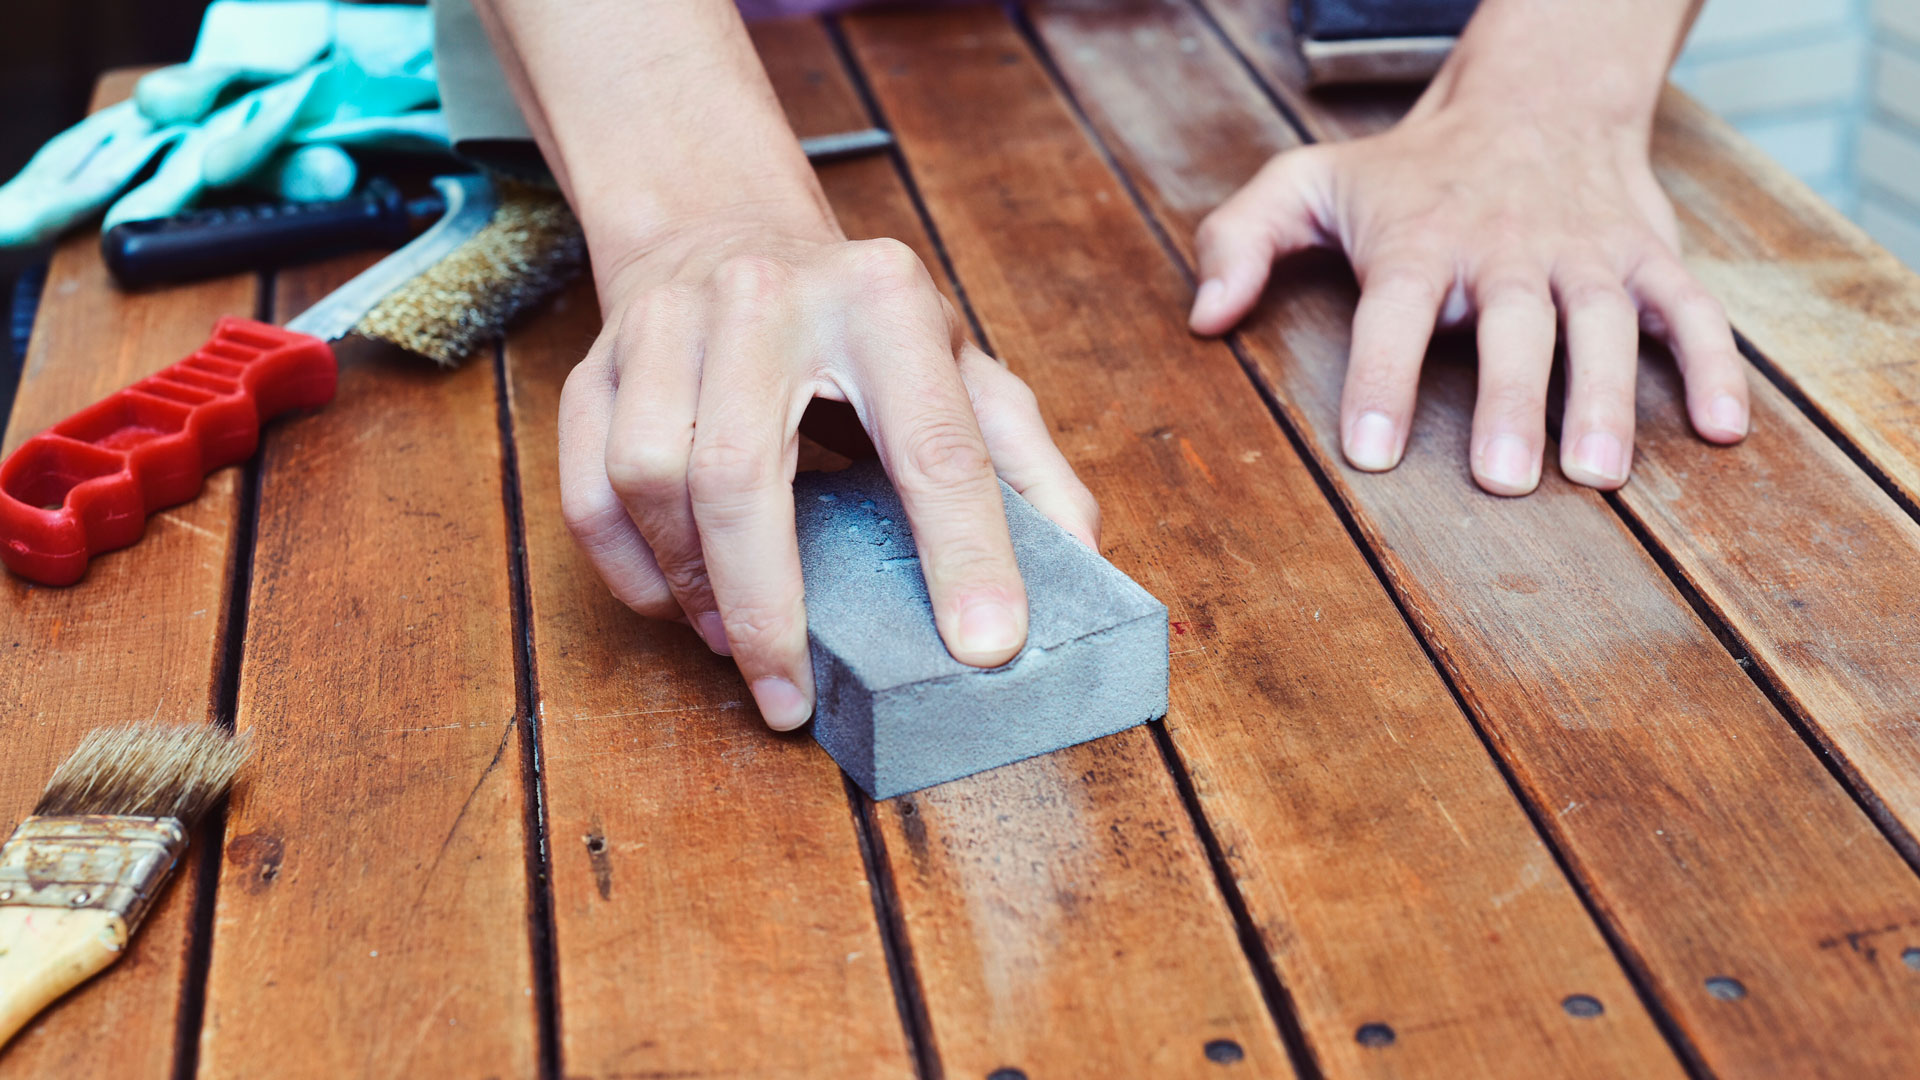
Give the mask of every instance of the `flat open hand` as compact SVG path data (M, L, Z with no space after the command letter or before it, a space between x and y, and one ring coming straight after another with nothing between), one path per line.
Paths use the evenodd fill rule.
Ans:
M1089 546L1097 546L1098 509L1048 435L1032 393L1017 377L965 340L961 324L912 250L892 240L858 241L731 227L693 234L605 277L606 327L564 386L560 415L562 507L568 525L616 597L645 616L688 621L717 653L732 654L769 726L785 731L803 724L813 711L813 692L792 491L801 416L815 398L849 403L876 447L908 514L942 638L957 660L984 668L1010 661L1025 642L1028 610L1005 519L996 474Z
M1645 124L1585 124L1534 104L1454 106L1428 95L1400 125L1379 136L1282 152L1203 222L1196 237L1203 280L1189 319L1196 333L1223 334L1248 312L1265 286L1273 259L1310 246L1338 246L1348 254L1361 286L1341 410L1342 447L1354 468L1382 472L1398 464L1407 442L1421 365L1434 328L1475 320L1480 375L1470 448L1471 472L1481 487L1503 496L1531 493L1541 477L1547 396L1558 329L1564 336L1569 368L1559 461L1568 479L1604 490L1623 485L1631 469L1639 329L1667 340L1684 374L1691 424L1708 441L1731 444L1746 435L1749 414L1745 377L1723 309L1682 266L1673 211L1650 171Z

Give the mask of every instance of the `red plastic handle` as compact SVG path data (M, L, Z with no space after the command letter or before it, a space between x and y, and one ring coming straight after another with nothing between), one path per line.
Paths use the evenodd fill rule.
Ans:
M209 472L250 456L257 447L261 424L282 412L323 405L334 397L338 371L333 351L320 339L246 319L227 317L218 321L209 340L191 356L86 408L23 443L0 467L0 561L21 577L46 585L69 585L82 578L90 556L132 544L141 537L148 513L195 498Z

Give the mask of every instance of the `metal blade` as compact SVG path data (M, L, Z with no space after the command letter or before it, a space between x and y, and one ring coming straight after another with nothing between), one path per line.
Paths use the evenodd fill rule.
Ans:
M498 200L489 180L476 174L438 177L432 181L445 200L446 209L442 216L418 237L327 296L285 325L286 329L331 341L344 336L377 304L394 291L441 261L490 222Z

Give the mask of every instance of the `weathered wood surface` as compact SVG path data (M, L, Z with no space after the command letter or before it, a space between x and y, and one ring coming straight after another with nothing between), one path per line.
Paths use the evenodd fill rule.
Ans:
M275 428L265 439L237 724L256 740L247 782L233 798L217 895L199 1060L199 1076L526 1076L535 1073L538 1041L525 827L528 822L494 365L484 353L449 374L415 357L351 339L340 344L339 396L325 409ZM374 260L357 256L279 275L274 312L283 322Z
M943 1074L962 1078L1014 1067L1029 1076L1120 1075L1145 1070L1161 1076L1209 1076L1229 1042L1260 1075L1289 1075L1285 1048L1237 939L1232 915L1215 885L1205 852L1149 731L1135 731L888 802L871 810L907 937L914 988L930 1025L930 1050ZM890 161L878 158L823 170L823 182L844 227L854 237L887 236L909 242L934 269L940 262ZM851 129L867 122L852 85L824 39L808 33L785 42L821 78L775 79L789 103L809 101L809 124Z
M1460 348L1444 343L1430 360L1408 460L1394 472L1373 477L1347 471L1337 447L1337 406L1352 308L1352 282L1335 260L1318 258L1283 267L1264 309L1241 335L1251 358L1370 539L1386 571L1628 954L1710 1067L1732 1073L1772 1069L1795 1075L1901 1075L1916 1050L1908 1016L1920 993L1894 949L1847 949L1848 936L1909 926L1920 911L1920 890L1897 854L1700 621L1600 496L1552 477L1528 499L1502 500L1477 493L1463 468L1472 385ZM1088 111L1185 255L1198 218L1294 134L1200 23L1167 6L1138 4L1138 33L1107 35L1112 51L1096 58L1055 50ZM1748 993L1733 1009L1708 993L1707 978L1738 978ZM1177 93L1150 73L1186 63ZM1182 50L1216 51L1216 63L1196 63ZM1075 5L1057 2L1042 9L1072 20ZM1125 71L1127 87L1099 75Z
M1920 588L1920 526L1779 390L1758 373L1752 377L1753 433L1738 451L1724 451L1695 438L1685 418L1677 373L1666 352L1654 348L1642 357L1635 474L1618 498L1726 623L1847 772L1914 861L1920 857L1920 746L1910 726L1920 709L1920 610L1911 599ZM1655 138L1655 164L1679 211L1688 264L1727 305L1736 326L1912 499L1920 472L1920 411L1920 279L1710 113L1676 90L1663 98ZM1305 125L1329 138L1356 137L1383 129L1396 118L1404 93L1335 100L1298 91L1294 70L1277 61L1264 69Z
M838 769L805 734L780 736L764 729L731 663L712 655L686 627L646 622L610 597L559 517L555 425L560 385L600 328L593 290L582 286L507 341L524 522L551 859L563 1061L568 1077L718 1075L901 1077L913 1074L851 808Z
M641 619L610 596L560 518L556 430L560 386L601 328L592 288L583 284L506 342L506 353L527 551L528 585L551 852L563 1066L567 1077L726 1075L904 1077L914 1072L847 790L837 767L805 733L781 736L764 728L731 662L711 654L689 629ZM803 34L826 42L817 23L761 32L762 47L786 60L795 54L782 44ZM837 131L803 113L795 117L803 132Z
M1537 1075L1679 1075L1679 1068L1612 956L1413 636L1227 348L1191 339L1181 322L1186 287L1012 29L996 12L978 10L946 16L857 16L848 31L991 341L1033 385L1064 449L1104 501L1109 555L1171 605L1175 662L1169 730L1319 1065L1329 1075L1467 1076L1511 1068ZM1006 782L957 801L948 787L883 806L889 849L957 877L988 861L928 809L985 820L1034 798ZM1102 867L1102 877L1022 860L1001 860L1004 880L1053 877L1082 904L1139 873ZM997 967L977 906L944 934L977 939L981 966ZM1604 1018L1573 1018L1562 1001L1578 992L1606 1003ZM1357 1034L1367 1024L1389 1025L1399 1037L1391 1049L1364 1045ZM1028 925L1057 915L1027 906L1004 916ZM911 924L922 915L903 883Z
M1680 426L1673 372L1647 359L1637 477L1613 504L1552 477L1526 501L1479 496L1462 466L1471 378L1456 347L1437 349L1406 465L1380 478L1346 472L1332 435L1353 287L1335 259L1291 264L1240 345L1312 458L1303 462L1225 346L1185 335L1183 262L1194 222L1294 132L1204 19L1182 4L1040 0L1032 12L1040 43L1174 250L1161 248L1015 28L994 9L850 17L851 50L901 143L945 252L935 249L888 158L828 166L822 178L851 235L894 235L954 269L992 344L1036 387L1057 439L1104 501L1109 555L1174 608L1174 689L1165 742L1144 730L876 806L851 791L812 741L761 729L734 672L681 628L645 624L607 597L559 523L553 453L557 389L599 326L590 289L578 288L509 339L504 388L484 355L450 376L364 346L349 347L339 402L269 430L238 709L261 754L229 817L210 941L189 943L195 870L187 866L122 964L57 1006L0 1054L0 1076L164 1076L195 1055L202 1074L539 1076L542 1025L558 1026L559 1076L1214 1075L1235 1051L1249 1075L1290 1075L1276 1010L1318 1073L1342 1076L1681 1076L1680 1054L1714 1076L1906 1076L1917 987L1901 956L1920 929L1920 889L1897 853L1692 611L1612 508L1638 522L1895 831L1915 815L1913 574L1913 521L1778 391L1756 382L1756 435L1738 452L1705 448ZM1655 150L1700 273L1786 380L1910 499L1915 489L1912 277L1678 96L1664 104ZM6 586L0 691L17 725L4 766L16 818L84 729L109 720L201 718L217 709L244 473L229 468L70 590ZM122 297L84 235L58 253L6 446L193 348L218 314L255 308L252 277ZM1392 121L1405 93L1306 98L1292 90L1285 27L1257 0L1208 0L1220 26L1316 138L1352 137ZM787 22L755 33L802 134L869 122L820 26ZM536 739L515 688L513 480L523 508ZM289 315L367 260L284 275L276 308ZM1321 491L1322 473L1413 620L1409 627ZM549 886L558 1000L539 993ZM510 476L497 422L505 393L518 468ZM187 986L192 946L212 953L205 988Z
M1662 104L1654 140L1655 171L1679 209L1689 268L1724 302L1736 327L1795 389L1900 489L1910 505L1920 504L1920 277L1719 118L1681 92L1669 91Z
M197 500L152 515L139 545L94 559L84 581L65 589L36 588L9 574L0 585L0 705L6 718L5 751L0 753L0 829L9 830L32 807L54 770L88 730L104 724L140 721L202 722L214 714L225 641L226 599L243 466L216 471ZM125 295L114 289L101 262L97 235L83 232L63 241L53 259L3 451L88 404L188 354L204 342L218 316L254 314L258 280L251 274L160 292ZM159 1079L173 1072L200 855L195 847L122 961L39 1016L0 1053L0 1077L107 1076ZM107 76L94 95L96 109L123 99L131 92L134 72Z

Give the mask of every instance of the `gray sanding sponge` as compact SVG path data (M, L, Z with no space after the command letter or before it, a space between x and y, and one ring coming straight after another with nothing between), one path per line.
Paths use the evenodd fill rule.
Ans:
M1030 607L1028 644L1018 656L998 669L978 669L953 660L939 637L912 535L899 499L878 462L864 462L838 473L804 473L795 479L796 509L817 700L812 729L817 741L873 798L884 799L1100 737L1165 715L1168 699L1167 609L1142 588L1002 484L1005 511Z

